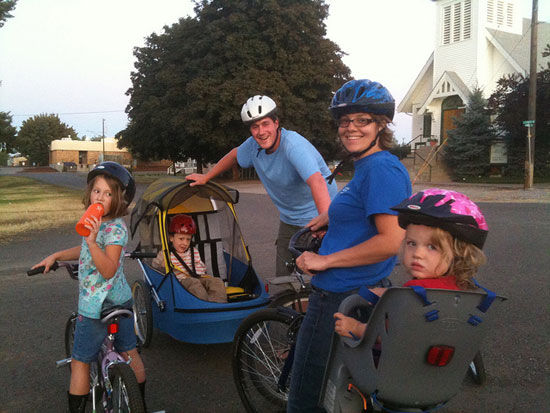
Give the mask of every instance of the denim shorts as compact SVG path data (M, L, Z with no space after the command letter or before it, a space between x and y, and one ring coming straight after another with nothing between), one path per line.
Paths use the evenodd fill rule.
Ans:
M72 352L72 358L84 363L91 363L97 359L101 345L107 334L108 323L103 323L98 319L94 319L83 316L79 314L76 321L76 327ZM119 317L119 330L115 337L115 350L120 353L129 351L136 347L136 338L133 317Z

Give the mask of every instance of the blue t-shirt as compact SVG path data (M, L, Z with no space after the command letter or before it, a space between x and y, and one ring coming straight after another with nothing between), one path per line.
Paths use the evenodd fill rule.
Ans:
M100 318L102 307L105 301L109 301L109 306L123 304L129 301L132 297L131 290L128 284L123 271L124 249L128 240L128 232L125 222L120 218L116 218L102 223L96 238L96 243L104 252L107 245L119 245L123 247L119 260L119 264L115 276L107 280L98 271L92 259L88 246L83 236L79 261L79 295L78 312L84 316L96 319Z
M280 213L280 220L290 225L305 226L310 220L319 215L310 188L306 182L314 173L320 172L323 177L328 177L331 173L321 155L309 141L297 133L281 128L280 145L274 153L267 154L251 136L238 147L237 158L239 165L244 168L254 167L268 194ZM337 192L337 187L334 181L328 188L332 200Z
M323 240L319 255L326 255L355 246L369 239L378 234L374 219L374 214L386 214L397 215L390 208L398 204L411 195L411 185L409 176L407 171L398 158L386 151L380 151L354 162L355 170L354 176L347 186L341 190L331 203L329 210L329 228ZM320 273L312 278L312 284L317 287L331 292L343 292L352 290L364 285L373 284L389 275L393 269L396 261L396 256L378 263L356 267L340 268L332 268Z

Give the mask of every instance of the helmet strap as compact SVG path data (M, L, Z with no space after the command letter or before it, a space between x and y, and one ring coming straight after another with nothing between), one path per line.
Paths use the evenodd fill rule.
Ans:
M344 166L349 160L353 160L358 158L372 149L376 144L381 134L384 129L381 129L377 134L375 138L369 145L366 149L360 151L354 152L348 152L348 155L338 164L334 170L331 175L326 178L328 183L331 184L335 177Z
M375 146L378 141L379 138L384 129L384 128L377 132L375 139L369 144L369 146L365 149L360 151L354 152L349 152L349 159L356 159L368 152Z

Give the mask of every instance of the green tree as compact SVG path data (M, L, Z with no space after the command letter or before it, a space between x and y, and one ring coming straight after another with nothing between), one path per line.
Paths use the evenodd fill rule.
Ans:
M325 156L334 154L337 148L333 123L327 108L334 90L350 77L350 72L341 59L343 54L336 44L326 38L326 27L324 21L328 15L328 6L321 0L195 0L195 18L188 17L169 27L165 27L162 35L153 34L147 38L145 47L135 49L136 69L131 75L132 85L127 94L131 97L127 109L129 120L128 128L121 132L120 146L128 147L137 158L183 160L189 157L197 159L199 165L217 160L231 148L241 143L248 132L240 120L240 108L248 97L258 94L269 95L277 102L282 125L287 128L296 130L309 139Z
M4 24L7 19L13 17L10 13L15 7L17 2L17 0L1 0L0 3L0 27L3 27Z
M31 162L41 165L48 165L49 161L49 146L52 140L64 138L69 136L74 140L79 139L73 128L60 121L59 117L55 114L45 115L47 114L41 114L28 119L23 122L16 139L16 149Z
M13 150L15 146L16 132L16 128L12 126L12 116L8 113L4 112L0 112L0 152L9 153Z
M508 150L508 164L504 172L510 176L523 176L525 159L527 128L523 125L523 121L528 120L527 113L529 93L529 78L517 74L502 77L498 82L496 90L489 99L489 108L496 113L495 121L500 133L506 137ZM550 61L546 68L537 73L536 121L535 158L534 172L535 176L550 176ZM547 45L543 53L545 57L550 56L550 45Z
M453 179L478 176L487 176L489 171L490 147L495 138L495 135L490 118L490 113L486 106L487 102L483 97L481 89L475 89L471 95L465 113L460 117L455 120L455 129L449 131L449 136L445 148L444 157Z

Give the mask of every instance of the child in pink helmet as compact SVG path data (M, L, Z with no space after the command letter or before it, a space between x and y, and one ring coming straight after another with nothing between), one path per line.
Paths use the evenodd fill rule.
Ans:
M485 262L485 254L481 251L488 233L488 227L479 207L463 194L453 191L434 188L418 192L392 209L399 212L399 225L406 230L400 254L403 265L412 279L403 286L421 286L427 288L433 288L457 290L475 289L473 279L478 267ZM342 336L351 337L362 337L366 328L366 324L338 312L334 314L335 321L335 331ZM385 292L384 287L368 290L380 297Z
M202 300L221 303L227 302L227 295L223 281L219 278L208 275L206 267L202 261L198 250L191 248L192 237L196 232L196 225L191 216L184 214L178 214L171 219L168 230L170 245L170 267L178 280L186 289L190 293ZM164 271L166 267L164 251L161 250L153 261L152 266L160 270Z

